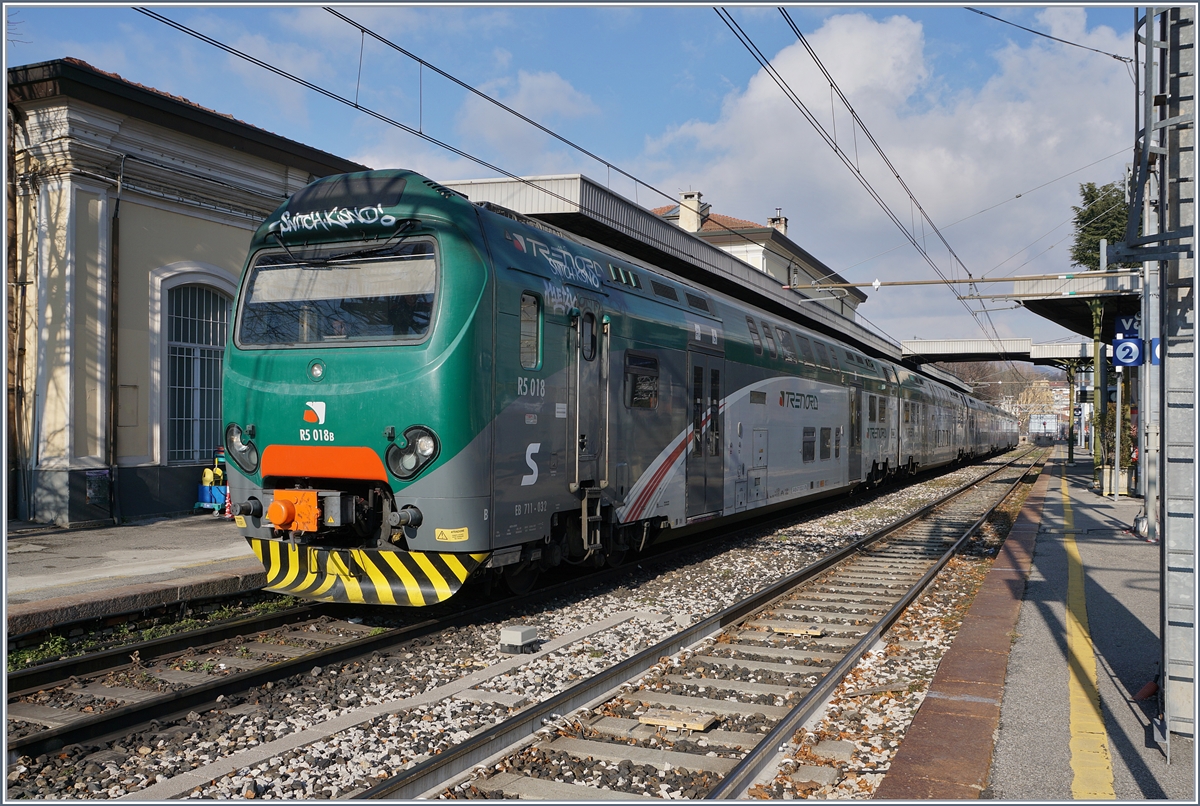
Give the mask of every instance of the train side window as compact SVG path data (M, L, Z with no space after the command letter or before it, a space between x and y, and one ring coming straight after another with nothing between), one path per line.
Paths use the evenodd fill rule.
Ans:
M812 349L808 339L806 337L798 335L799 346L801 354L806 362L815 366L816 364Z
M907 424L911 422L911 402L906 400L907 401L903 401L903 421Z
M802 461L806 463L815 461L815 457L816 431L815 427L805 427L803 430L802 455Z
M836 352L836 348L831 346L829 349L829 356L831 360L831 365L834 370L840 371L841 369L837 356Z
M824 345L822 343L814 341L813 344L816 350L818 359L821 364L822 365L827 368L831 368L827 352Z
M773 334L769 324L765 321L763 321L763 334L766 340L770 358L775 359L777 356L777 351Z
M820 458L822 461L830 459L831 453L832 429L829 427L822 427L820 430Z
M702 445L704 402L704 365L693 366L693 381L692 385L693 407L693 432L692 455L702 455Z
M748 316L746 319L754 348L755 354L760 356L763 352L763 345L756 325L753 319Z
M868 418L869 422L876 422L877 416L877 398L873 395L869 395L869 413Z
M581 350L584 360L591 361L595 358L596 354L597 341L595 323L595 314L588 312L582 316L581 331Z
M659 382L659 366L658 359L652 356L627 351L625 359L625 404L628 408L647 409L656 409L658 404Z
M520 359L522 368L534 370L540 369L542 359L541 357L542 321L541 300L535 295L529 292L521 294L520 307Z
M791 363L797 363L797 356L795 348L793 344L790 332L781 328L776 328L785 360Z

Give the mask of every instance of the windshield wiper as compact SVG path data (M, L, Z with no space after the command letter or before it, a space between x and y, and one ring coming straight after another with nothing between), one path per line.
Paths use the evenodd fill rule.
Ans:
M347 252L326 255L312 258L300 257L293 253L281 236L278 231L273 229L268 233L268 237L273 236L288 256L295 264L319 268L329 268L332 262L379 254L394 248L404 241L421 222L416 218L408 218L400 221L394 231L384 243Z
M383 244L371 246L348 252L330 255L324 260L329 261L349 259L379 254L393 248L403 242L421 222L416 217L400 220L395 230Z
M298 265L304 265L318 267L328 267L329 263L328 258L301 258L296 256L291 250L276 230L272 230L268 233L268 237L274 236L277 241L291 260Z

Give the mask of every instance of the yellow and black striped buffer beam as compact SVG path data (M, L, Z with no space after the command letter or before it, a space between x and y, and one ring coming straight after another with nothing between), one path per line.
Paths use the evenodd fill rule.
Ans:
M248 536L248 542L266 570L267 590L319 601L345 603L409 606L426 606L444 601L459 591L466 580L488 557L490 553L435 553L365 549L321 548Z

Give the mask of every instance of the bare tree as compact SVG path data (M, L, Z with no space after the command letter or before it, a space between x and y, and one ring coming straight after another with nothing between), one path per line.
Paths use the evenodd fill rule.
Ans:
M18 19L19 10L10 10L7 11L6 26L6 37L8 44L30 44L31 40L22 39L21 36L20 26L24 24L23 20Z

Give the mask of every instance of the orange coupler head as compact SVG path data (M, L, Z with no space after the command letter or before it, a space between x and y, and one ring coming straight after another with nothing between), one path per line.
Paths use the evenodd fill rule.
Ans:
M267 518L277 529L306 532L316 532L320 521L320 515L316 491L308 490L275 490L274 499L268 507L266 514Z

